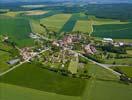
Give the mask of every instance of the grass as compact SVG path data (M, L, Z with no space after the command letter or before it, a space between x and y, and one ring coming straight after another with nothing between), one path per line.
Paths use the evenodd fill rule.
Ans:
M10 69L10 65L6 63L11 59L12 59L11 54L9 51L13 49L13 48L5 43L0 43L0 73L8 69L9 67Z
M105 60L105 63L109 64L113 64L114 61L116 64L123 65L121 64L128 65L132 65L132 58L126 58L122 59L115 59Z
M77 22L73 30L74 31L78 31L92 33L93 32L93 28L92 23L91 21L85 21L81 20L83 21L80 20L78 21Z
M0 96L1 100L19 100L17 99L22 100L81 100L80 97L74 96L69 96L63 95L52 93L41 91L29 88L22 87L14 85L7 84L3 83L0 83L0 90L1 88Z
M131 33L132 29L131 25L132 25L131 23L127 24L115 24L103 25L97 26L99 25L94 26L94 31L92 35L96 37L103 37L117 39L131 39L132 37Z
M8 63L7 65L7 63L11 58L9 53L5 52L0 50L0 73L5 71L6 70L10 67Z
M92 21L93 25L101 25L114 24L129 24L129 22L122 22L119 20L109 19L97 18L94 16L90 16L89 14L88 18L90 18L88 19Z
M132 50L127 50L127 54L132 55Z
M1 15L12 17L16 17L23 12L21 11L15 11L17 12L13 11L10 11Z
M118 82L110 81L101 81L93 79L89 81L88 81L86 89L83 95L82 94L82 99L85 100L131 100L132 96L131 97L132 88L132 84L128 85L123 84Z
M41 26L40 25L39 21L33 20L31 20L30 23L31 29L33 33L45 34L46 33L45 29Z
M61 26L65 26L64 25L68 20L71 16L71 14L58 14L51 16L40 20L40 23L45 25L46 27L47 25L47 28L53 31L59 32L58 31L63 27Z
M118 80L118 77L114 75L111 71L105 69L95 64L89 62L87 65L88 74L93 77L97 79L106 80L116 80L114 81Z
M71 61L69 65L68 69L72 74L76 74L77 72L78 66L78 62L76 61Z
M127 66L119 66L117 67L112 67L112 69L118 68L127 75L127 76L132 77L132 67L130 66L131 67Z
M0 31L0 35L4 34L5 36L5 34L8 35L11 40L16 42L18 45L18 46L22 47L25 46L29 46L33 44L33 42L31 38L29 38L29 33L31 33L31 29L29 23L29 21L25 19L17 18L8 18L4 17L6 18L0 18L0 27L1 27Z
M49 92L51 92L64 95L76 96L80 96L82 93L84 89L85 85L85 80L72 78L68 77L62 76L59 74L52 72L49 71L38 66L42 66L41 64L35 63L29 64L31 63L27 63L25 64L1 77L1 82L11 84L20 86L30 88L39 90Z
M34 16L41 15L48 13L48 11L38 10L30 10L32 11L27 11L23 12L25 13L25 15L29 16L36 15Z

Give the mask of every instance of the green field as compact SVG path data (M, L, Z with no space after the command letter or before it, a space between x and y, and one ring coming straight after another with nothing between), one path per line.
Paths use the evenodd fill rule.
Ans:
M34 63L30 64L31 63L27 63L1 77L0 78L0 86L2 90L1 95L1 99L4 100L9 100L11 99L16 100L20 97L20 100L36 100L36 98L40 100L46 99L51 100L68 100L66 99L73 100L112 100L122 100L126 99L127 100L131 100L132 96L130 95L132 91L132 84L128 85L119 82L117 77L110 72L98 66L91 63L90 62L87 66L89 75L93 75L92 76L89 80L79 79L62 76L59 74L52 72L49 71L38 66L42 66L42 65Z
M1 80L1 82L11 84L20 86L30 88L39 90L49 92L51 92L64 95L76 96L80 96L82 93L85 87L85 80L73 78L68 77L64 76L62 76L59 74L52 72L49 71L38 66L42 66L41 64L37 64L33 63L32 64L28 63L26 64L25 64L8 73L2 77L0 78Z
M31 20L30 23L31 28L32 32L42 34L46 34L46 33L45 29L41 26L40 25L39 21Z
M29 46L33 44L33 42L29 37L29 33L31 33L31 29L29 23L29 21L24 19L18 18L13 18L7 17L9 18L5 17L5 18L3 17L1 18L0 19L0 27L1 27L0 31L0 35L4 34L5 36L5 34L8 35L11 40L16 42L18 45L18 46L22 47L23 46Z
M131 33L132 29L132 26L131 28L132 24L130 23L128 24L114 24L102 25L98 25L94 26L94 29L93 36L98 37L107 37L105 38L109 37L107 38L120 39L131 39L132 37Z
M132 77L132 67L130 66L119 66L117 67L112 67L112 69L118 68L123 72L129 77Z
M130 85L126 85L118 82L110 81L101 81L93 79L87 83L87 86L85 91L82 97L83 99L81 100L131 100L132 98L131 94L132 92L132 84Z
M46 26L47 26L48 29L54 31L58 32L68 20L71 16L71 14L58 14L54 15L50 17L44 18L40 20L40 23Z
M105 63L108 64L113 64L114 61L116 64L123 65L121 64L128 65L132 65L132 58L126 58L122 59L113 59L105 60Z
M83 21L79 20L79 22L78 20L73 30L74 31L78 31L92 33L93 31L93 26L91 21L86 21L88 20L85 21L81 20Z
M0 43L0 73L6 70L10 67L9 64L6 63L12 58L11 55L10 50L14 49L10 46L9 46L5 43Z
M3 83L0 83L0 90L1 88L0 93L0 100L81 100L81 98L77 96L70 96L62 95L54 93L46 92L33 89L29 88L22 87L14 85L7 84Z

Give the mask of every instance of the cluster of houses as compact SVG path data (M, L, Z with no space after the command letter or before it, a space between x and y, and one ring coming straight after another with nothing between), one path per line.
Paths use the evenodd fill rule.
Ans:
M89 44L84 46L84 50L86 54L95 54L97 51L95 47Z
M109 43L116 47L128 46L132 46L132 43L119 42L113 42L115 41L111 38L103 38L102 42L105 43Z
M53 41L52 44L52 45L60 47L67 47L71 44L75 43L82 39L81 35L69 35L65 36L62 40L57 41ZM83 45L82 43L82 47L83 47L86 54L95 54L97 51L95 47L90 44L86 45Z
M53 40L52 45L60 47L66 47L71 44L77 42L81 39L81 35L66 35L62 40L54 41Z
M33 55L34 57L34 53L35 54L31 48L27 47L24 48L23 47L20 51L20 54L22 58L22 60L26 60L32 57Z

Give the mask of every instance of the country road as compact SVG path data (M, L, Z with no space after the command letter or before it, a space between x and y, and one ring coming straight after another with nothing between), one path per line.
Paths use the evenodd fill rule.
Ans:
M76 52L72 50L69 50L74 53L78 53L78 55L84 58L97 65L99 65L99 66L104 68L110 71L114 74L119 77L121 76L121 74L115 71L104 64L99 63L93 60L89 59L81 54L81 53Z
M22 62L21 62L8 70L2 73L0 73L0 76L2 76L11 71L15 69L23 64L27 62L31 59L40 54L50 49L48 48L46 49L41 51L35 54L26 60Z

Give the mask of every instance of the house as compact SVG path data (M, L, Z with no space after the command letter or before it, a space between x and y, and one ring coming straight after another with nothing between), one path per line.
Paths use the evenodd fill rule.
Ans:
M103 42L108 43L113 43L113 39L111 38L103 38Z
M96 48L95 47L90 45L89 43L88 45L86 45L84 46L84 50L86 54L93 54L97 52Z
M20 60L21 59L14 59L7 62L7 63L11 65L17 64Z
M29 37L35 39L39 39L41 37L39 37L33 33L30 33Z
M58 46L60 46L58 42L57 41L53 41L52 44L54 46L60 47Z

